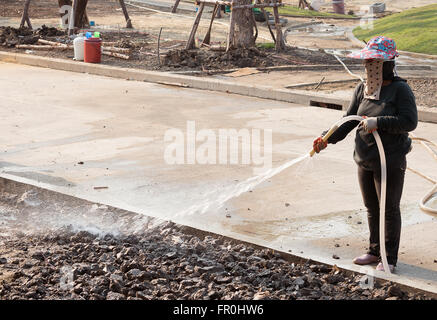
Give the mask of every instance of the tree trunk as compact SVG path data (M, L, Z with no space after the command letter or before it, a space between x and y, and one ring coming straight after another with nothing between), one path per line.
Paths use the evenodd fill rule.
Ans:
M123 13L125 17L126 23L126 28L133 28L132 23L127 10L124 0L119 0L120 5L122 9Z
M72 0L58 0L58 2L60 9L63 5L67 5L72 6Z
M74 15L75 18L74 21L75 28L80 28L85 27L89 25L88 18L86 14L86 8L88 1L89 0L75 0L78 2L77 5L77 9Z
M279 16L278 7L274 7L273 9L275 22L276 36L275 47L277 52L280 52L284 50L285 48L285 42L283 37L281 25Z
M170 12L175 13L176 13L180 0L176 0L176 1L173 7L172 6L172 11Z
M232 13L235 23L235 29L233 37L233 43L230 43L230 46L236 48L242 47L246 48L253 47L256 39L254 33L255 26L255 22L253 18L253 14L252 9L233 9ZM253 2L250 0L235 0L234 3L235 6L242 5L247 5Z
M30 3L31 0L26 0L24 7L23 13L20 25L20 29L21 27L22 29L27 21L28 27L32 29L32 25L31 25L29 16L28 14Z
M81 28L89 26L89 22L88 17L86 13L86 8L88 0L77 0L78 2L77 7L77 11L74 15L75 19L75 25L74 23L75 28ZM60 8L65 5L71 6L73 5L72 0L58 0L58 4ZM64 13L60 13L61 17L65 15L65 11ZM69 23L69 19L68 22L66 23Z

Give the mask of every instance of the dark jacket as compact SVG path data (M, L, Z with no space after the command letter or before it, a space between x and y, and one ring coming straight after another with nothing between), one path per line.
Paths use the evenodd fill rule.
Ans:
M411 140L408 136L408 132L414 130L417 126L418 121L417 110L414 94L405 80L396 76L390 85L382 87L379 101L364 99L364 84L360 83L356 88L350 105L345 116L354 115L373 117L377 117L378 132L384 145L385 153L388 164L394 164L402 159L411 149ZM367 133L360 125L356 131L354 159L358 165L379 165L379 155L376 143L372 133ZM328 143L334 144L344 139L359 123L358 121L349 121L344 124L328 139Z

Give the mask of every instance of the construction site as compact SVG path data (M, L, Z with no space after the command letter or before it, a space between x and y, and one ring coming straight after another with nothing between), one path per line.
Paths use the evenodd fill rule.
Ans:
M333 0L0 0L0 300L433 300L437 299L437 44L437 6L434 0L391 1ZM375 172L371 182L377 204L369 204L369 190L364 185L363 172ZM384 75L368 71L375 59ZM386 63L393 63L392 75L387 78ZM380 84L372 93L373 80ZM395 183L395 170L401 178Z

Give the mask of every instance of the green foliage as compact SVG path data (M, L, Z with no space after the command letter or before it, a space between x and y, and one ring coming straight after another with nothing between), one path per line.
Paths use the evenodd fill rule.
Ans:
M396 41L399 50L421 53L437 55L437 4L433 4L425 7L415 8L374 21L374 29L364 29L357 27L353 32L358 39L368 41L374 36L383 35L392 38Z
M263 49L270 49L275 48L275 43L273 42L268 42L266 43L260 43L256 44L257 47Z
M356 16L350 15L346 15L331 13L325 12L321 12L310 10L304 10L299 8L295 6L286 5L286 6L279 7L279 14L282 15L298 16L307 17L321 17L342 18L347 18L354 17ZM271 12L272 10L271 8L267 9Z

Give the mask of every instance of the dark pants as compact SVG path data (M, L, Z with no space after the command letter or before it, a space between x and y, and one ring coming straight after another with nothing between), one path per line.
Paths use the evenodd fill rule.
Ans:
M389 264L396 265L397 262L401 230L401 221L400 202L402 194L406 167L406 160L404 156L403 158L395 164L387 164L387 171L386 209L385 214L386 225L385 242L387 254L387 259ZM363 199L368 212L368 221L370 233L370 243L368 253L376 256L380 256L379 238L379 221L380 213L379 201L381 186L381 174L379 165L375 166L369 166L363 165L358 167L358 176Z

